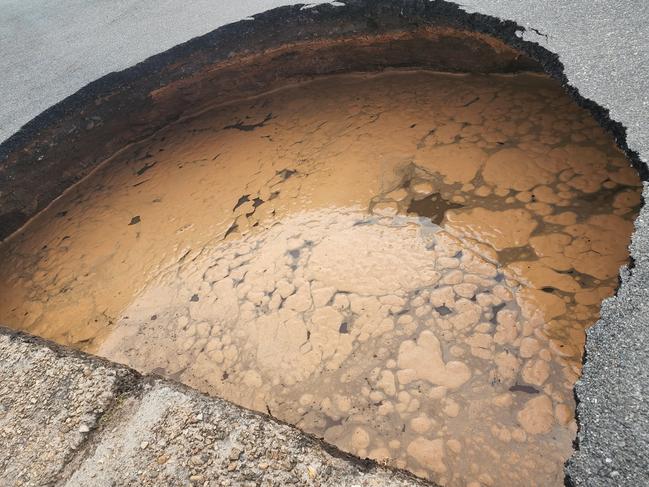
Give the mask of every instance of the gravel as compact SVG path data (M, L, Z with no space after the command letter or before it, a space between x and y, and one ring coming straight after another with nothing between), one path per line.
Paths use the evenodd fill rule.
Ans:
M68 355L57 347L50 348L20 336L12 336L8 330L0 327L0 435L2 443L0 450L0 485L42 485L61 475L69 459L83 449L93 431L118 398L125 385L132 380L133 375L129 370L100 361L93 361L81 356Z

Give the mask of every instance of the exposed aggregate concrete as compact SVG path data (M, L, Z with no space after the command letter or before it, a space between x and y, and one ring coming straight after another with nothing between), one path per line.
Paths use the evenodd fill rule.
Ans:
M48 342L0 328L0 430L3 436L3 445L0 449L0 485L32 486L41 485L97 486L128 485L202 485L206 486L251 485L275 486L300 485L416 486L429 484L403 472L382 467L372 461L363 461L345 454L289 426L218 399L207 397L181 385L148 376L141 376L129 369L77 352L65 350Z
M59 475L71 457L84 448L84 443L106 412L114 402L127 382L131 381L133 375L128 369L97 360L92 361L80 356L62 355L57 351L9 334L8 330L0 328L0 435L3 439L0 451L0 485L44 485Z

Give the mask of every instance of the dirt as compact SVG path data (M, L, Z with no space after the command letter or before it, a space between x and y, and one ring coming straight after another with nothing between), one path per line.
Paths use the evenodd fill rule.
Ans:
M0 322L148 371L153 371L299 426L352 453L398 466L444 485L563 485L563 465L571 452L576 430L572 389L580 371L585 329L598 319L600 301L614 292L618 269L628 258L628 241L640 203L639 179L611 140L585 112L575 106L553 81L539 75L448 75L426 72L390 72L379 75L349 75L328 77L223 106L171 124L143 143L126 147L0 247Z

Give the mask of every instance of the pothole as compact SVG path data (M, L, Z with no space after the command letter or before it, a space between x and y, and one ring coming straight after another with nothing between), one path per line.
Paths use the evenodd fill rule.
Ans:
M420 71L397 71L380 74L330 76L210 110L168 126L144 142L127 147L4 243L0 251L0 322L125 363L141 371L158 373L288 422L351 453L403 468L443 485L560 485L575 435L573 387L580 372L585 329L597 320L601 300L613 294L640 202L639 179L622 154L586 111L577 108L554 82L542 75L450 75Z

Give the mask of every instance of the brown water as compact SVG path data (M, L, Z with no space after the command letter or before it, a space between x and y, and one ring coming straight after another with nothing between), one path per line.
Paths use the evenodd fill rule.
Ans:
M619 266L626 262L628 241L640 202L639 179L608 136L551 81L536 75L501 76L449 75L421 72L395 72L378 75L347 75L321 79L215 109L173 124L142 144L127 147L0 247L0 322L146 370L153 371L292 423L352 453L377 459L446 485L563 485L563 467L576 432L572 388L579 374L585 329L597 319L601 300L614 292Z

